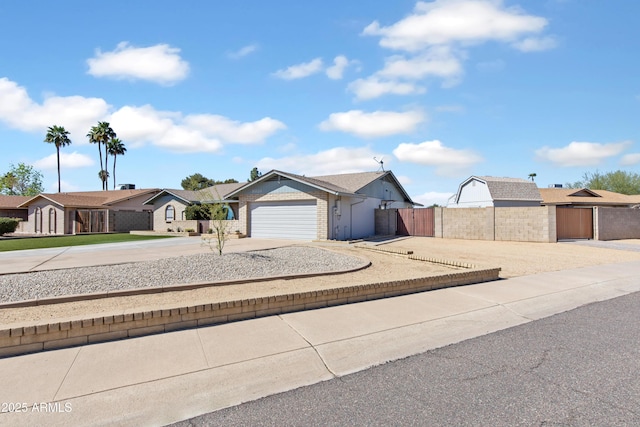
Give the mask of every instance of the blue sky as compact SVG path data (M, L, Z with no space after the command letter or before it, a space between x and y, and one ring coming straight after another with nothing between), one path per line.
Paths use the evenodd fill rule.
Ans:
M640 163L640 31L637 25L640 3L634 1L524 0L467 0L342 2L258 1L229 2L115 1L99 6L96 2L64 1L0 2L0 146L0 173L23 161L43 172L46 191L58 191L54 146L43 142L47 127L59 124L71 132L72 145L61 149L62 191L100 190L98 149L84 135L99 121L108 121L127 147L127 155L117 158L117 183L133 183L139 188L180 188L181 179L198 172L210 178L246 180L255 165L261 172L277 169L309 176L378 170L376 159L384 158L385 169L393 171L416 202L443 203L469 175L523 177L536 172L538 186L578 181L586 171L637 170Z

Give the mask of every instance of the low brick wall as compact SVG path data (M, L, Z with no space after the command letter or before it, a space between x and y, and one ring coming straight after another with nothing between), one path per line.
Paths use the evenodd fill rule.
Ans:
M492 269L476 269L435 276L330 289L232 301L167 309L143 311L75 320L40 324L28 326L6 327L0 330L0 357L4 357L28 353L153 334L273 315L397 296L413 293L490 281L498 279L500 268Z

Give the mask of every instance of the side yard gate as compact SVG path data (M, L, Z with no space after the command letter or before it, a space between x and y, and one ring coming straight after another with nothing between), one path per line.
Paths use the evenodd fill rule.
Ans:
M422 208L418 209L410 208L404 208L400 209L397 209L397 235L404 235L428 237L435 237L435 221L434 208Z
M593 239L594 235L593 230L593 208L579 208L557 207L556 212L556 219L557 239Z

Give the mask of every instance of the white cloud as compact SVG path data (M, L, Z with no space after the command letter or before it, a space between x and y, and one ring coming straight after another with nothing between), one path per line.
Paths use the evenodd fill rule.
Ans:
M110 52L102 52L98 49L94 57L87 60L89 67L88 74L98 77L108 77L118 79L146 80L165 85L171 85L186 78L189 72L189 64L180 57L180 49L172 47L166 44L160 44L148 47L137 47L131 46L126 42L120 42L115 50Z
M373 157L382 157L382 154L374 152L368 147L354 148L336 147L331 149L312 154L285 157L277 159L273 158L264 158L258 161L256 165L261 171L267 171L273 169L283 170L308 176L317 176L334 174L359 172L376 170L378 166L373 159Z
M413 200L427 207L436 204L440 206L446 206L448 199L454 194L452 193L438 192L430 191L417 196L412 196Z
M620 164L624 166L632 166L636 165L640 163L640 153L632 153L624 155L621 159Z
M350 61L347 57L343 55L339 55L334 58L334 65L327 68L325 72L328 77L335 80L342 79L345 69L350 65L355 63L355 61Z
M71 169L87 167L96 164L91 157L76 152L68 153L64 151L66 147L60 149L60 165L61 169ZM36 161L33 165L38 169L53 170L57 170L57 156L55 153ZM55 147L52 143L52 148L56 148Z
M619 154L631 144L630 140L617 143L610 143L572 142L567 146L560 148L551 148L547 146L542 147L535 152L539 160L551 162L559 166L567 167L576 166L588 166L597 165L607 158L615 156Z
M481 156L470 150L466 149L461 150L444 146L439 140L432 140L423 142L418 144L410 143L401 143L393 151L394 156L401 161L436 167L436 174L444 176L455 176L477 163L483 161Z
M517 49L524 52L529 52L542 51L549 50L555 48L557 44L556 40L552 37L544 37L540 38L530 37L512 44Z
M228 56L233 59L239 59L248 55L258 50L258 45L254 44L252 44L243 47L236 51L232 52L229 53Z
M148 105L140 107L126 106L113 113L110 119L113 128L124 141L131 142L135 147L149 143L177 152L218 152L225 142L250 144L262 142L279 130L286 128L284 123L267 117L254 122L238 122L219 115L189 115L183 116L180 112L159 111Z
M387 94L404 95L425 93L426 89L413 83L405 82L401 82L393 80L382 80L378 77L374 75L365 79L358 79L352 82L348 85L347 89L355 94L358 100L367 100L376 98Z
M257 121L244 123L232 120L219 115L201 114L203 115L192 115L185 117L184 124L199 130L208 135L212 136L216 136L227 142L246 144L262 143L268 137L278 131L286 128L285 124L269 117L264 118Z
M467 56L466 48L488 42L502 42L524 52L547 50L556 46L553 37L541 35L548 23L545 18L527 14L519 8L503 6L503 0L437 0L429 2L418 1L410 15L388 26L382 26L375 20L363 30L362 35L380 37L380 46L406 53L387 58L384 68L367 78L352 82L348 89L356 94L357 99L371 99L387 94L406 95L425 92L416 82L429 77L435 77L443 80L442 86L446 88L454 86L460 82L464 73L463 63ZM480 69L491 64L480 64Z
M40 104L33 101L29 96L26 89L5 78L0 78L0 121L15 129L40 133L43 139L49 126L55 125L64 126L70 133L70 138L75 146L89 144L86 134L98 121L108 121L121 139L130 147L152 144L178 152L218 152L225 143L235 143L248 144L261 143L278 131L286 128L285 124L277 120L267 117L251 122L240 122L218 115L201 114L185 115L179 112L167 111L159 111L150 105L139 106L124 106L111 114L112 107L100 98L86 98L78 96L63 97L49 96Z
M74 144L81 144L88 143L85 136L89 128L107 115L111 107L101 98L87 98L79 96L47 96L40 104L31 99L25 88L6 78L0 78L0 120L13 128L25 131L42 133L43 139L48 127L54 125L64 126L70 133L70 138Z
M319 124L319 128L324 131L339 131L355 135L364 138L370 138L383 137L398 134L405 134L414 131L418 124L422 123L425 119L424 114L419 111L409 111L401 113L388 111L376 111L371 113L367 113L360 110L350 110L352 111L331 114L328 119Z
M382 27L376 20L364 29L363 35L381 36L380 45L384 47L414 52L430 46L456 43L465 44L474 44L489 41L498 41L511 42L529 34L541 33L547 25L547 19L527 14L516 8L504 8L501 0L437 0L432 2L417 2L413 13L405 18L387 27Z
M323 62L321 58L315 58L309 62L295 65L289 67L285 69L278 70L271 75L286 80L292 80L297 79L304 78L322 71L323 67Z
M435 76L448 79L457 79L463 72L461 61L452 51L449 47L435 47L422 54L408 58L408 60L405 56L397 55L386 58L384 68L375 74L383 77L392 79L403 78L414 80L422 79L428 76Z

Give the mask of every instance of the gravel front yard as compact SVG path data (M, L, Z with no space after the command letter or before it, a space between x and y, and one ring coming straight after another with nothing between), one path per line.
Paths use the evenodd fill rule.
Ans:
M353 262L348 259L353 258L356 263L362 263L363 259L371 261L371 267L351 273L285 280L273 280L262 282L251 282L239 285L218 286L186 291L129 296L23 308L0 309L0 324L38 323L44 320L81 318L94 315L122 313L143 309L161 309L256 297L262 297L297 292L305 292L330 288L393 280L408 279L452 272L451 268L428 263L408 260L402 257L355 248L351 246L338 244L316 244L282 249L294 250L285 257L299 266L313 253L332 263ZM640 252L594 247L570 243L557 244L455 240L428 238L408 238L384 245L393 248L411 249L418 255L432 258L466 262L483 267L502 267L501 277L505 278L586 266L631 261L640 261ZM176 283L176 279L164 274L165 284ZM182 265L190 265L192 256L182 260ZM628 241L623 244L640 245L640 241ZM321 255L306 250L320 251ZM205 281L199 275L196 281ZM214 269L206 268L207 273ZM157 261L162 263L171 261Z

